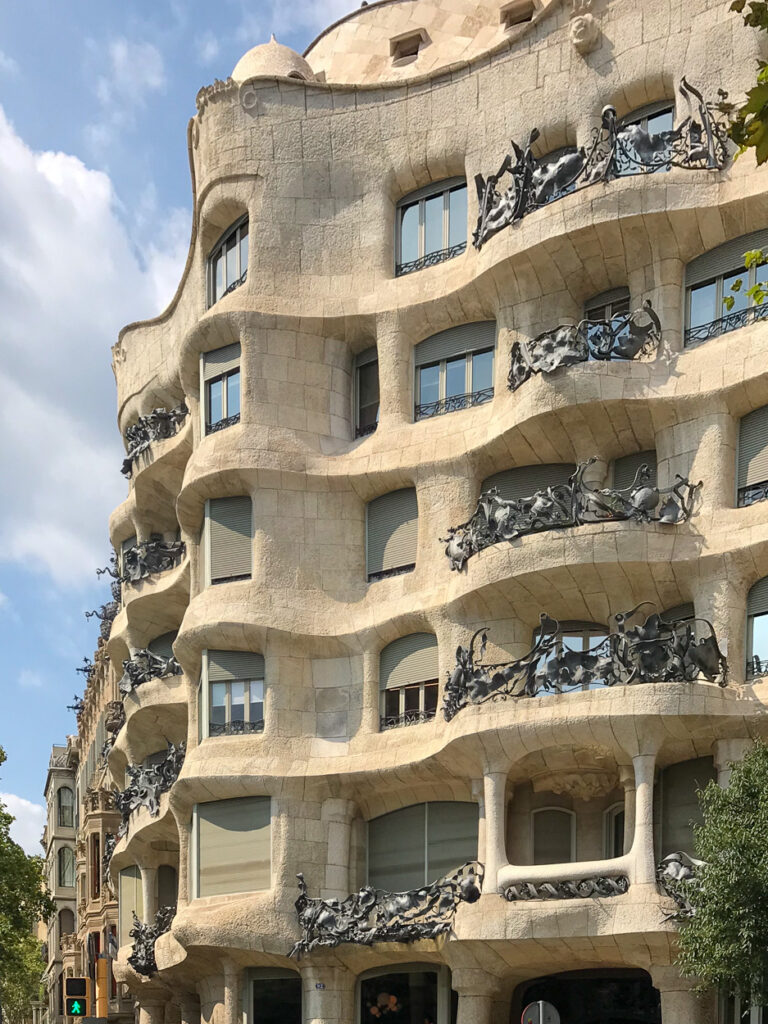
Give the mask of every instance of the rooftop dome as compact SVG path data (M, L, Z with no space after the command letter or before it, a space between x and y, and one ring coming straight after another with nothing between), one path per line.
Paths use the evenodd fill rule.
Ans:
M310 81L315 80L315 76L309 64L300 54L283 44L279 44L273 35L268 43L257 45L246 53L237 63L232 73L232 79L239 84L253 77L290 77Z

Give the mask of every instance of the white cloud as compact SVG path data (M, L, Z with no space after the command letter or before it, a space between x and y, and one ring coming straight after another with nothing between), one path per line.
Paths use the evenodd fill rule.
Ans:
M0 610L7 608L9 600L8 596L0 590Z
M171 210L166 216L168 227L156 243L139 251L125 228L109 176L86 167L78 158L62 153L32 151L17 134L0 109L0 349L3 353L3 373L0 377L0 479L5 480L4 499L0 506L0 559L47 571L58 586L93 584L93 568L106 562L108 513L125 497L125 484L119 473L122 450L115 423L116 398L110 350L122 325L160 311L174 293L186 255L189 234L188 213Z
M196 37L195 42L198 53L198 60L201 65L209 65L213 63L219 55L220 51L220 43L210 30Z
M166 84L166 75L162 54L154 44L146 42L135 42L122 37L112 40L106 48L107 68L96 77L95 93L103 109L102 117L85 128L86 138L94 151L101 153L110 146L117 133L135 124L135 112L145 105L150 95L163 90ZM104 53L92 41L88 48L101 59Z
M43 680L39 673L28 669L23 669L19 674L18 683L20 687L27 689L37 689L42 688Z
M11 838L22 847L27 854L42 854L40 842L46 821L46 812L44 807L12 794L0 792L0 802L4 804L7 810L15 819L10 828Z
M281 43L284 37L294 36L301 31L313 36L355 8L348 0L299 0L289 5L280 0L266 0L256 5L240 0L241 18L236 34L238 39L250 47L267 41L273 32Z
M16 60L0 50L0 73L11 75L16 75L19 71L19 66Z

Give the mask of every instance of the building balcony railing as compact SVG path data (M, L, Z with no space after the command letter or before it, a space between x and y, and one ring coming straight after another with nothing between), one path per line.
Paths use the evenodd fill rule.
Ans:
M415 260L396 265L395 272L396 277L400 277L425 268L437 265L460 255L465 252L467 244L466 240L453 246L434 252L428 254Z
M205 427L206 436L218 432L236 424L240 423L240 413L236 413L231 416L222 419L212 423L206 423L206 429Z
M224 723L219 723L209 722L208 736L231 736L263 733L265 724L263 720L256 721L232 721Z
M750 306L746 309L728 314L706 324L686 329L684 338L685 344L689 345L710 340L753 323L768 319L768 301L758 305Z
M409 563L405 565L369 573L367 577L368 582L374 582L389 578L395 577L409 573L415 569L415 563Z
M141 922L133 912L133 926L129 934L134 941L132 951L128 958L128 962L138 974L149 977L158 971L155 955L155 943L159 937L169 931L176 912L176 906L166 906L161 908L156 912L154 921L145 923Z
M376 431L378 424L374 423L364 426L357 426L355 430L355 440L372 434Z
M747 661L746 670L746 679L759 679L768 677L768 660L761 660L758 655L755 655Z
M494 388L490 387L478 391L452 396L433 402L415 405L415 420L417 421L484 404L492 399L494 395Z
M751 505L768 499L768 480L758 483L739 488L737 496L737 507L746 507Z
M433 708L429 710L416 710L406 711L398 715L382 715L380 718L380 731L384 731L396 728L405 727L431 721L435 718L436 712Z
M182 668L174 656L166 657L155 653L148 649L138 649L131 658L122 661L123 675L118 684L120 693L126 696L139 686L153 679L182 674Z
M120 812L122 820L117 833L119 839L127 834L129 821L132 814L141 807L147 807L151 817L157 817L159 813L159 801L162 794L170 790L178 777L184 762L186 749L185 741L177 745L169 743L165 758L157 764L145 765L128 764L126 771L131 783L122 791L115 791L114 796L115 807Z
M130 547L123 552L122 561L121 582L134 584L152 576L166 572L176 567L185 556L186 548L184 541L150 540Z
M134 464L140 455L148 449L153 442L168 439L177 433L189 411L186 404L182 403L177 407L169 411L164 408L155 409L150 414L139 417L136 423L126 429L125 438L127 453L122 465L121 471L128 479L132 476Z

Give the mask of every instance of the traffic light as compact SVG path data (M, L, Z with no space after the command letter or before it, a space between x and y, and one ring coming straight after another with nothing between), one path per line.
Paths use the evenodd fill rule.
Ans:
M83 1018L89 1015L89 998L90 980L86 978L65 978L65 1015L74 1018Z

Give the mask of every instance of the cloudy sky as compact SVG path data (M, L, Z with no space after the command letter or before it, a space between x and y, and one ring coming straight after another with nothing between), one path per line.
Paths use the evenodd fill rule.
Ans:
M135 0L97 4L87 0L27 0L0 5L0 488L0 647L3 671L0 741L9 759L0 771L0 797L17 817L16 838L32 853L42 828L42 790L51 745L75 730L74 714L65 707L83 684L75 669L96 645L97 625L83 614L109 598L107 588L94 574L108 559L107 516L127 493L120 471L122 445L117 432L110 348L123 324L159 313L174 292L186 256L191 209L185 130L198 88L228 75L243 52L274 34L301 52L322 27L358 5L352 0L218 0Z

